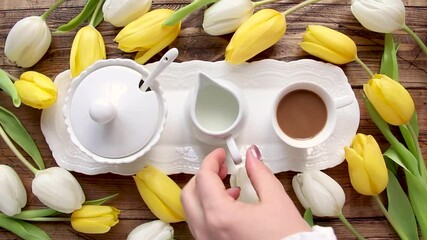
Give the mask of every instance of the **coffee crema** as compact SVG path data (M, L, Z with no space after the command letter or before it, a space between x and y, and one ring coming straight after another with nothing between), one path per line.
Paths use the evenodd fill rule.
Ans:
M299 90L295 90L287 94L282 98L277 107L276 114L278 124L283 132L290 137L296 139L307 139L315 136L322 130L326 123L327 119L327 108L322 98L312 91L303 89Z

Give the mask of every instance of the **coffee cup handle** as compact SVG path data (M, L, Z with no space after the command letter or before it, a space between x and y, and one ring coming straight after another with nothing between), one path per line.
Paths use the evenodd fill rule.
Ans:
M229 136L226 140L226 144L231 157L235 165L239 165L242 161L242 158L239 150L237 146L233 137L234 136Z
M337 110L338 109L339 109L349 105L354 102L354 97L352 96L344 96L342 97L341 97L334 99L335 105Z

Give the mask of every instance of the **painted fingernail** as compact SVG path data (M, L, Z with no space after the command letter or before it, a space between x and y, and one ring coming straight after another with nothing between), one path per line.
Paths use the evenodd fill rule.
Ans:
M262 160L262 156L260 151L258 147L255 145L251 145L250 147L250 151L253 157L255 157L257 159Z

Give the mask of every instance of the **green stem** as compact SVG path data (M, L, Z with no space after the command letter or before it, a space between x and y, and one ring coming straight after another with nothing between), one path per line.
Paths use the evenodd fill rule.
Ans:
M281 13L285 16L286 16L294 12L295 11L299 10L299 9L304 7L310 4L320 1L321 0L307 0L305 1L300 3L294 6L283 12Z
M66 1L67 0L57 0L59 1L55 2L55 4L54 4L42 15L41 16L42 19L45 20L46 20L49 15L60 5Z
M374 75L372 71L369 68L360 58L356 57L355 60L358 64L362 66L362 67L370 76L371 78Z
M348 221L345 217L342 212L338 215L338 217L351 233L359 240L365 239Z
M427 47L414 31L405 24L404 23L403 30L404 30L415 40L420 47L424 53L425 54L427 55Z
M261 5L271 3L279 1L277 0L263 0L259 1L253 2L254 6L257 7Z
M93 13L92 14L89 25L94 26L94 22L98 13L102 7L102 6L104 2L104 0L100 0L97 4L97 5Z
M172 26L176 24L184 18L193 12L202 7L211 3L213 3L218 1L220 0L194 0L193 2L183 7L178 10L173 14L166 19L163 23L163 25L170 26Z
M378 195L373 196L373 197L380 209L391 225L398 234L400 236L404 236L400 231L400 230L394 219L389 213L383 204L381 200Z
M427 171L424 159L422 153L419 143L417 135L414 130L411 124L406 124L406 126L408 129L411 135L416 146L416 152L415 156L418 160L419 171L421 176L427 184Z
M26 160L23 156L17 149L14 145L1 126L0 127L0 135L4 141L12 151L23 164L31 171L35 174L40 170L37 169Z

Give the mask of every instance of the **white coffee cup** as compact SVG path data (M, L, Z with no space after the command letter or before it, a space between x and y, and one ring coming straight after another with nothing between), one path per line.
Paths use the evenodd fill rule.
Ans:
M275 132L282 141L290 146L298 148L308 148L316 146L325 141L332 133L336 125L337 117L337 110L351 104L354 100L354 96L335 97L333 96L321 86L312 82L294 82L284 87L278 94L274 102L271 113L272 125ZM317 124L312 136L299 137L295 137L295 132L301 130L305 131L316 125L314 121L319 119L313 119L313 112L324 112L322 111L317 111L319 108L312 109L313 111L307 111L299 110L303 107L307 107L309 104L301 104L293 109L290 102L285 109L282 100L287 96L286 100L290 99L289 94L299 94L298 91L306 97L311 94L310 98L315 98L316 94L320 98L324 105L317 100L313 100L313 104L309 106L318 105L325 108L325 120ZM285 114L293 114L288 117L294 117L295 124L288 121L278 120L278 117L283 119L284 110L292 111L296 112L285 112ZM279 104L281 109L278 116L278 110ZM294 132L293 136L289 136L291 131ZM324 122L323 127L319 126ZM286 133L286 129L291 129ZM300 99L304 97L299 96ZM294 116L301 116L299 118Z
M237 87L229 81L218 79L212 79L200 72L198 77L194 91L190 96L190 115L193 125L193 131L196 137L201 141L208 144L213 145L221 144L225 142L231 157L236 165L241 163L242 159L240 152L235 142L234 138L242 124L243 114L243 103L241 93Z

